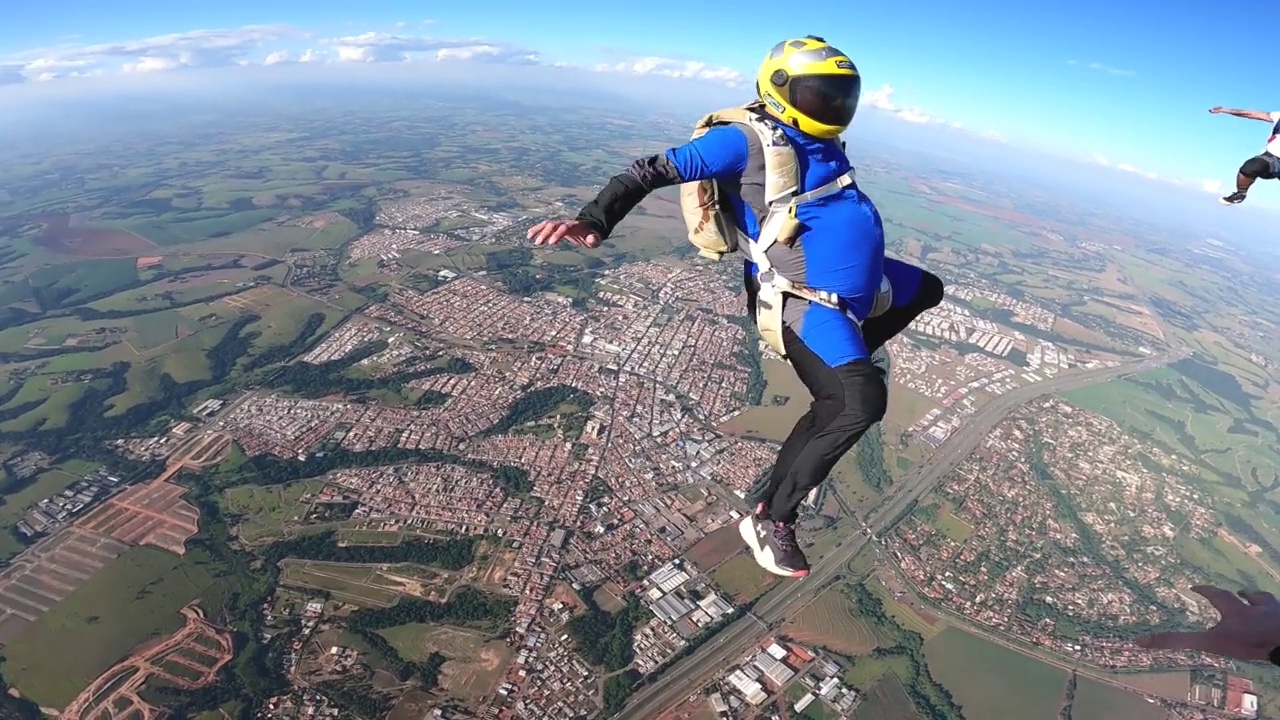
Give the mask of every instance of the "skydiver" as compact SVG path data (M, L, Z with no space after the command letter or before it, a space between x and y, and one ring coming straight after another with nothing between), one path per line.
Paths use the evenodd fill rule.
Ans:
M613 179L573 220L547 220L529 229L528 237L540 246L566 241L588 248L598 247L632 209L654 190L678 184L691 240L709 258L745 246L744 279L747 285L749 310L762 337L789 362L814 398L783 444L771 472L754 497L755 510L738 527L761 567L780 576L804 577L810 566L795 537L799 505L873 424L883 419L888 404L885 372L871 361L872 354L943 298L943 283L936 275L884 255L884 230L876 206L858 187L840 135L851 124L860 98L861 78L851 59L821 38L810 36L777 43L759 68L754 102L705 116L688 143L639 160Z
M1239 660L1267 661L1280 666L1280 603L1272 594L1261 591L1240 591L1236 593L1214 586L1198 586L1190 588L1208 600L1221 615L1220 620L1210 629L1203 631L1157 633L1139 638L1136 644L1147 649L1182 650L1192 649Z
M1269 139L1263 152L1245 161L1239 169L1236 181L1236 191L1220 199L1220 203L1225 205L1242 203L1246 198L1247 192L1257 179L1280 179L1280 111L1269 112L1223 108L1219 106L1209 109L1210 114L1225 114L1270 123L1272 127Z

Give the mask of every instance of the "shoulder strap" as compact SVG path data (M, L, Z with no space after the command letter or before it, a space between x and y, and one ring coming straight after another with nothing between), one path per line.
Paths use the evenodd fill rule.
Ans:
M751 129L744 133L753 152L758 144L764 165L765 205L770 205L797 192L800 185L797 157L794 148L785 134L775 123L765 117L761 109L762 105L757 102L738 107L728 108L708 114L696 124L693 139L699 137L715 126L732 124Z

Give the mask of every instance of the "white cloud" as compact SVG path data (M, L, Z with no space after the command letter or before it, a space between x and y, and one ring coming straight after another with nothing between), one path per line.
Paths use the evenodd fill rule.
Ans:
M541 57L534 51L507 43L486 41L481 39L457 39L394 34L378 32L367 32L362 34L337 38L323 41L337 51L338 60L344 62L404 62L416 59L487 61L516 64L541 64Z
M0 57L0 86L104 74L148 75L193 68L251 66L280 66L324 62L353 64L431 62L470 63L576 69L633 76L701 81L740 91L751 87L750 75L732 67L716 65L694 59L653 56L626 57L606 52L607 62L578 64L557 58L547 58L538 50L515 43L483 38L462 38L427 35L435 20L394 22L395 32L376 30L318 40L301 28L289 25L262 25L220 30L196 30L125 42L84 45L67 44L11 58ZM885 85L878 90L864 94L862 104L885 111L904 122L962 127L959 123L939 118L914 106L897 106L892 85Z
M894 100L895 89L888 83L876 90L863 94L860 100L860 105L867 106L889 113L902 121L919 124L941 124L957 129L965 129L961 123L940 118L925 112L916 106L900 106ZM1005 141L997 133L977 133L983 137L1001 142Z
M1119 76L1132 76L1136 75L1136 71L1125 69L1121 69L1097 62L1081 63L1075 60L1068 60L1067 64L1071 66L1081 67L1098 72Z
M1124 172L1140 175L1149 179L1162 179L1157 173L1140 169L1131 164L1125 163L1113 164L1108 158L1101 154L1095 153L1091 159L1096 164ZM1176 181L1169 180L1171 183Z
M638 75L648 75L721 82L731 87L740 87L743 82L743 75L740 71L727 67L717 67L701 62L649 56L629 61L597 64L593 69L598 72L614 72Z
M1113 163L1104 155L1096 153L1090 158L1092 163L1119 171L1141 176L1150 180L1154 180L1185 187L1193 187L1207 193L1220 194L1223 190L1223 183L1218 180L1188 180L1183 178L1170 176L1146 170L1128 163Z
M183 64L180 59L176 59L168 57L145 57L135 62L128 62L121 66L122 71L129 74L136 73L142 73L166 71L175 69Z
M44 80L101 74L108 70L134 74L176 69L182 67L214 67L241 64L248 60L248 53L270 43L303 36L302 30L286 25L264 25L218 30L200 30L169 34L133 41L87 45L64 45L15 57L22 66L20 72L25 80ZM13 62L0 67L11 67Z

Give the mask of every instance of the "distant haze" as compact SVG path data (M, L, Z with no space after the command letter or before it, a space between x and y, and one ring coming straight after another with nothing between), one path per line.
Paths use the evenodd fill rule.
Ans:
M569 115L579 106L608 107L622 116L662 115L692 122L704 112L751 99L750 92L717 84L656 77L625 77L567 68L417 63L322 66L224 68L153 77L128 77L59 82L55 88L34 84L6 92L0 112L0 145L15 150L120 141L134 131L180 131L186 126L221 120L230 131L239 119L328 110L345 111L387 102L409 107L419 102L465 101L478 95L497 100L503 98ZM905 122L871 107L861 109L847 137L851 156L902 153L904 162L920 157L919 175L928 175L930 164L989 175L1020 186L1056 193L1083 206L1130 217L1155 227L1180 228L1180 235L1198 234L1275 253L1269 239L1280 215L1256 206L1221 207L1212 193L1010 145L946 126ZM1223 178L1228 185L1238 159L1224 159ZM1260 183L1256 194L1280 191L1279 183ZM674 136L669 141L676 145L688 136Z

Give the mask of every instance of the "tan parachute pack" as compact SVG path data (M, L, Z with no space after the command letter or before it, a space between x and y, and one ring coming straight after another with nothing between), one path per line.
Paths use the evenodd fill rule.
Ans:
M760 115L761 104L757 102L710 113L697 122L691 139L697 139L714 127L729 124L739 124L750 128L758 137L763 151L765 167L765 205L795 192L799 185L798 161L792 146L783 133ZM718 184L713 180L704 180L680 185L680 204L690 240L702 257L716 261L739 248L739 233L731 210L721 195Z
M759 218L761 232L755 242L742 238L731 209L722 196L717 182L709 180L681 184L680 199L689 239L703 257L716 261L739 249L740 242L747 243L747 250L757 267L760 287L756 297L756 328L766 344L783 359L787 357L783 341L783 304L788 295L836 309L843 309L844 305L836 294L811 288L780 275L769 260L768 251L776 242L792 247L802 229L795 216L796 206L837 192L855 182L853 170L812 191L797 193L800 183L798 161L793 147L784 132L761 116L759 102L708 114L697 123L692 138L696 139L718 125L737 124L750 128L758 137L763 157L765 214ZM889 308L892 298L891 285L883 278L869 317L875 317Z

